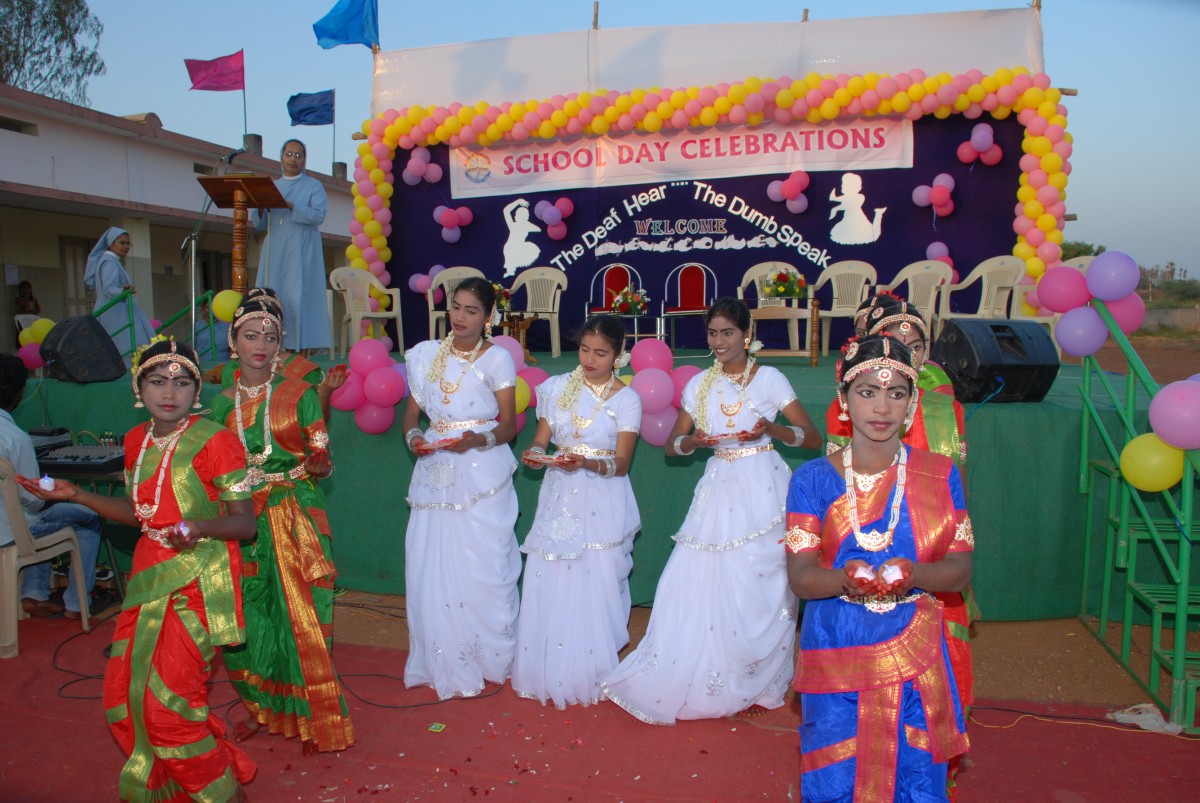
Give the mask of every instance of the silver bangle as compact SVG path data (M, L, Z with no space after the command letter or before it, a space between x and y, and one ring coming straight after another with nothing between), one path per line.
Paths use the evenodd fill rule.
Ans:
M789 426L789 428L794 434L794 438L791 445L798 446L802 443L805 433L803 428L798 426Z
M606 457L605 461L608 468L608 472L607 476L611 477L615 476L616 470L616 459L613 457Z
M496 445L496 439L493 431L489 430L480 433L484 438L487 444L482 448L489 449Z
M528 450L529 452L544 455L547 453L545 448L537 445L533 445Z
M684 435L676 437L673 442L673 448L676 453L684 456L693 454L696 450L688 451L684 451L682 447L682 442L688 436Z
M411 450L413 441L417 437L422 436L423 432L419 427L413 427L405 433L405 438L406 444Z

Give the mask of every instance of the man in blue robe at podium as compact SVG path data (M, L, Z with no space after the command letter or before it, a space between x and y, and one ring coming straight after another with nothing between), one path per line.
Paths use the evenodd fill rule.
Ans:
M305 174L306 146L298 140L290 139L284 143L280 158L283 175L274 182L287 202L287 208L251 211L251 221L257 229L268 233L262 247L255 286L273 288L282 302L284 313L284 348L307 356L310 351L331 348L331 336L326 293L326 276L319 228L327 214L327 199L323 184Z

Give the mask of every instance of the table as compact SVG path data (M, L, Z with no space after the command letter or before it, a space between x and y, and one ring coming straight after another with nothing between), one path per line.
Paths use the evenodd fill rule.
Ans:
M791 344L796 348L782 349L761 349L756 356L793 356L798 357L809 356L812 367L816 367L819 362L819 349L814 347L814 342L819 345L819 324L820 320L819 301L811 297L804 306L770 306L751 309L751 318L755 321L769 321L776 320L793 321L806 320L808 323L805 329L804 348L799 348L799 343Z

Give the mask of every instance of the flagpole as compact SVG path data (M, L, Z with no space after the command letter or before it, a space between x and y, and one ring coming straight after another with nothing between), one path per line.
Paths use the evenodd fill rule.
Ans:
M337 161L336 156L336 90L333 94L334 104L334 108L333 121L331 125L332 129L332 137L331 148L332 154L330 175L333 175L335 165Z
M243 80L243 86L242 90L243 96L243 133L244 139L248 132L248 120L247 113L246 92Z

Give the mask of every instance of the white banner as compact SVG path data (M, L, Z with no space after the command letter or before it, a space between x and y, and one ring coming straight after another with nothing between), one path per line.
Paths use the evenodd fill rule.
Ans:
M592 187L656 183L669 180L709 179L751 175L786 174L796 170L815 171L863 170L912 167L912 123L906 119L881 118L815 126L807 123L766 124L750 129L717 129L654 134L528 142L497 148L458 148L451 151L450 172L452 195L456 199Z

